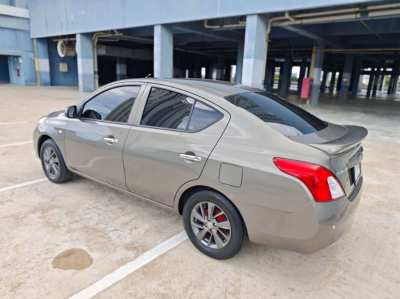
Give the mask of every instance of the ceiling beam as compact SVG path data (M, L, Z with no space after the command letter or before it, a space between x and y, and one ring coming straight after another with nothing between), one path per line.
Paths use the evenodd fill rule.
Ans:
M182 33L196 34L199 35L216 40L224 41L228 41L236 43L239 41L239 38L234 38L230 37L225 34L220 34L216 32L211 32L202 30L198 28L191 27L185 26L181 26L173 25L172 28Z
M312 40L313 40L319 44L324 46L328 46L336 48L341 48L343 47L330 41L312 32L306 30L297 26L290 25L286 25L281 27L289 31L294 32L300 35L308 38Z

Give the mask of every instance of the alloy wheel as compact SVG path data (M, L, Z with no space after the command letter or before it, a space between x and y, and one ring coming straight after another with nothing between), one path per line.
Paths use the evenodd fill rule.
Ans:
M47 145L43 153L43 160L46 171L46 172L51 179L56 179L60 174L60 161L55 150Z
M227 216L221 207L214 203L206 201L203 201L196 204L192 210L190 218L191 227L197 239L201 241L202 244L210 248L216 249L220 249L224 247L229 243L231 236L231 224Z

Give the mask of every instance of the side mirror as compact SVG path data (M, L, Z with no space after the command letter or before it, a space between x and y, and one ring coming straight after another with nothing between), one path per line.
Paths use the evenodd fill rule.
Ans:
M73 105L74 106L70 106L65 109L65 116L68 118L77 118L78 116L77 110L77 106Z

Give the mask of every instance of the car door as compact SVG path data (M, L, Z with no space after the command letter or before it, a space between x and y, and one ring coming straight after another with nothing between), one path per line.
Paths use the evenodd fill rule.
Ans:
M141 86L121 86L108 89L94 96L80 107L80 114L79 118L71 120L67 127L65 142L67 165L73 170L101 181L126 189L125 178L122 159L122 150L130 128L129 122L132 116L132 110L136 99L140 91Z
M129 190L139 195L166 205L172 204L175 193L182 184L198 178L211 152L221 136L229 120L229 114L220 108L212 104L183 91L152 84L148 86L138 108L139 112L135 121L136 125L132 127L126 143L123 155L127 186Z

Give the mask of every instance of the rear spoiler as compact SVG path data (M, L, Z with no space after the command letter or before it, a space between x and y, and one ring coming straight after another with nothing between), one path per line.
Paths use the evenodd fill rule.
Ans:
M355 147L361 143L364 138L368 135L368 130L364 127L345 125L347 126L343 126L346 130L345 134L336 139L331 140L321 143L310 143L309 145L313 147L323 151L329 154L339 154L347 151Z

